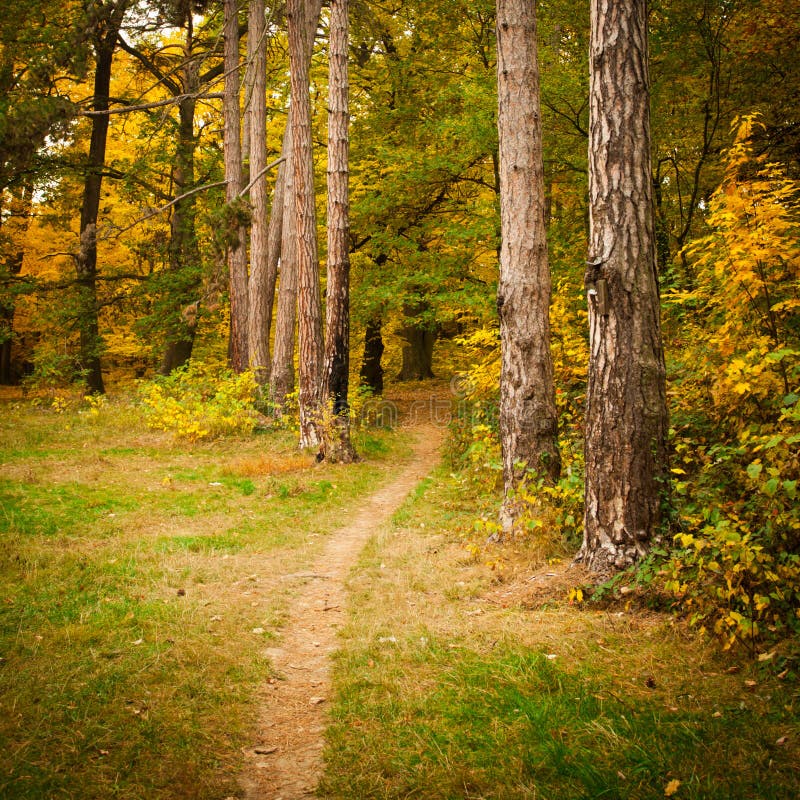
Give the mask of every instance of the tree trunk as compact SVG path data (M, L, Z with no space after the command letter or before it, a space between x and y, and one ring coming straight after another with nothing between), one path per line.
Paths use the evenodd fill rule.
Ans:
M97 291L97 224L110 116L101 113L92 117L92 129L84 183L80 223L80 240L76 263L79 310L80 360L90 394L105 392L100 360L102 341L99 333ZM127 5L126 1L109 8L104 18L95 20L95 53L96 57L92 111L108 111L112 63L119 30Z
M290 135L289 147L284 164L286 168L282 200L284 208L281 217L280 276L273 359L270 382L270 395L279 413L287 395L294 389L295 378L294 369L294 354L297 296L296 237L294 233L295 216L293 212L294 193L293 157ZM276 189L274 202L278 201L278 193ZM276 213L273 205L273 218Z
M241 372L248 368L247 322L248 318L248 290L246 228L242 221L243 210L240 195L243 187L241 153L239 87L240 82L238 12L236 0L224 0L224 66L225 72L223 105L224 127L224 162L226 185L226 201L229 214L226 220L226 234L230 289L230 360L232 369L236 372Z
M269 318L274 292L274 278L272 282L272 291L269 295L268 264L267 175L262 173L267 164L266 121L266 29L264 0L250 0L248 31L248 52L251 58L249 68L253 73L248 121L250 125L250 175L253 182L250 192L250 202L252 210L250 257L248 338L250 366L254 371L257 382L261 385L268 383L270 366L269 341Z
M162 375L168 375L175 369L185 365L191 358L197 323L197 312L186 315L185 308L197 300L197 294L201 283L200 258L196 232L196 195L190 195L175 203L170 224L169 271L171 276L169 294L173 320L168 329L168 337L160 371ZM186 44L184 49L185 59L181 72L181 87L186 96L178 104L178 133L172 177L174 196L179 197L194 188L195 173L194 164L196 144L194 129L196 101L193 95L199 91L198 64L192 57L193 28L190 13L187 20Z
M301 447L318 447L322 441L322 412L323 344L316 228L309 80L309 66L304 53L305 27L304 0L288 0L287 8L292 115L292 166L294 181L294 200L295 234L298 283L299 400Z
M382 336L382 320L380 316L374 316L366 323L364 351L360 373L361 384L369 387L375 395L381 395L383 391L383 379L384 371L381 363L384 347Z
M290 106L282 147L282 156L284 160L279 167L273 199L268 234L268 248L266 282L266 294L269 299L268 306L267 329L271 326L272 303L280 260L280 277L273 358L270 379L270 395L278 413L286 395L294 389L294 341L296 317L297 287L296 261L294 253L294 237L291 233L294 222L293 203L292 140L292 110ZM322 0L310 0L305 30L305 54L309 68Z
M577 560L604 574L629 566L646 553L661 523L661 499L667 488L667 419L664 359L661 340L653 217L650 147L647 21L647 0L621 0L613 4L592 0L591 27L590 138L589 144L590 258L586 278L589 301L590 352L586 423L586 474L584 540Z
M348 70L349 8L348 0L331 0L329 35L329 64L328 201L327 241L328 257L326 309L326 333L324 367L324 396L332 402L334 418L333 430L324 427L325 444L324 453L328 461L350 463L358 458L350 440L350 425L348 400L349 378L350 293L349 162L349 97Z
M529 469L554 483L560 474L560 457L557 441L557 419L550 341L549 307L551 288L545 229L545 210L535 6L530 0L497 0L499 165L501 197L501 253L497 304L500 321L501 345L500 426L503 458L504 498L501 520L505 531L511 530L518 511L515 492Z
M400 372L397 377L401 381L430 379L434 377L432 366L433 351L438 332L435 326L416 322L414 318L425 308L421 305L412 308L404 307L404 313L408 321L400 328L400 334L407 344L402 347L402 363Z
M2 231L0 242L6 253L3 276L13 278L21 274L25 253L25 240L29 228L33 199L33 185L30 179L26 179L9 190L10 198L7 213L0 206L0 224ZM5 297L0 297L0 385L12 385L17 378L12 366L13 331L16 305L13 286L9 286Z

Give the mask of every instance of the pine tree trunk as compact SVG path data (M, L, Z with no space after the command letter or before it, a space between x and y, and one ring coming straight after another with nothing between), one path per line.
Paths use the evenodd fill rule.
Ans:
M293 152L289 135L289 148L283 165L286 169L282 196L283 210L281 218L280 275L273 358L270 381L270 394L278 412L285 401L286 395L293 391L295 382L294 359L297 298L297 271L294 200ZM278 201L278 194L276 190L274 202Z
M333 430L324 429L324 454L328 461L350 463L358 458L350 440L350 425L348 400L349 378L350 287L349 165L349 95L348 72L349 0L331 0L329 31L329 71L328 194L326 330L324 369L324 396L332 402L334 418Z
M288 0L287 8L292 114L292 166L294 181L294 200L295 234L298 283L298 304L300 447L318 447L322 442L322 409L323 347L318 255L317 248L309 80L309 66L304 53L305 27L304 0Z
M590 256L586 280L589 297L590 354L586 423L586 474L584 540L577 559L599 573L608 573L632 564L646 553L661 524L661 498L667 487L667 419L664 358L662 348L654 234L650 149L647 14L647 0L623 0L610 4L603 0L593 0L591 24L590 140L589 144Z
M230 214L226 222L227 251L230 287L230 346L229 351L231 366L234 371L241 372L248 368L247 322L248 318L248 286L246 236L246 227L240 223L241 193L243 187L242 178L239 88L240 83L238 9L236 0L224 0L224 64L225 72L223 105L224 127L224 162L226 185L226 200Z
M549 308L551 289L545 226L545 210L535 6L530 0L497 0L499 170L501 197L501 253L497 304L500 321L501 355L500 426L503 458L504 500L501 518L505 531L512 529L518 508L513 496L528 468L554 482L560 474L560 457L557 442L557 422L550 341Z
M274 278L272 282L272 293L269 293L268 264L267 174L259 175L267 166L266 119L266 29L264 0L250 0L248 32L248 49L251 59L249 67L253 75L248 120L250 127L250 176L254 182L250 191L250 202L252 210L250 255L248 341L250 366L259 384L263 385L268 382L270 366L269 341L269 319L274 292Z
M294 350L296 315L297 289L296 259L294 253L294 237L291 233L294 222L292 152L292 110L290 106L282 147L282 156L284 160L279 167L273 199L268 232L267 283L266 293L268 298L274 297L279 261L280 272L273 358L270 379L270 395L278 413L288 393L294 389ZM305 25L305 54L309 67L321 8L322 0L310 0ZM271 299L268 303L268 329L271 323L272 304Z

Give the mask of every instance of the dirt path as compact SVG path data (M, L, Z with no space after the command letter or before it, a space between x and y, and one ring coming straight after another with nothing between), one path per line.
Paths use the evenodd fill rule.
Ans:
M248 752L245 772L240 781L247 800L294 800L313 796L323 768L322 749L330 687L330 656L337 646L337 629L342 622L347 600L344 581L369 537L388 519L414 487L436 465L442 430L427 426L417 429L412 460L392 482L372 495L357 508L350 523L333 534L315 565L305 573L285 577L303 582L284 630L281 646L266 651L280 679L264 685L260 699L262 706L258 740Z

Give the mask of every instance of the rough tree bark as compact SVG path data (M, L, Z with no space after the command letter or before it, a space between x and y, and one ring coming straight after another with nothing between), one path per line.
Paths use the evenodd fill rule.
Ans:
M288 0L287 9L292 115L292 166L294 181L294 207L298 289L299 398L300 433L300 447L319 447L322 442L322 404L323 351L322 322L316 228L309 79L309 66L304 53L305 27L304 0Z
M349 0L331 0L329 30L329 48L328 187L326 333L323 378L323 393L333 405L334 423L332 429L323 428L325 458L330 461L348 463L358 459L351 442L348 398L349 380L350 290L349 161L349 76L348 72Z
M290 106L282 146L282 156L284 160L279 166L273 198L268 233L267 282L266 293L269 299L268 306L267 329L271 324L272 302L280 263L280 277L276 318L274 348L270 380L270 395L278 414L287 394L294 389L294 352L297 292L296 260L294 253L295 236L291 233L294 223L292 153L292 110ZM322 0L310 0L306 7L307 17L305 23L305 54L309 67L322 4Z
M497 0L499 165L502 244L497 302L501 335L500 426L503 458L504 496L501 518L504 531L512 530L518 507L513 496L529 468L553 482L560 474L560 457L557 441L557 417L550 346L549 308L551 288L545 229L545 211L535 4L529 0Z
M647 19L647 0L593 0L591 10L589 184L590 198L590 255L586 279L589 301L590 353L586 420L586 472L584 540L577 559L599 573L608 573L631 565L645 554L660 526L662 493L667 489L667 418L664 357L662 349L653 217L650 145Z
M268 265L267 174L261 174L267 165L266 120L266 52L267 48L265 10L265 0L250 0L248 24L248 52L250 56L249 68L252 72L252 90L248 120L250 128L250 174L253 181L250 191L250 202L252 211L250 255L250 271L248 289L248 339L249 363L259 384L264 385L269 379L270 360L268 307L272 304L274 292L274 280L269 294Z
M248 316L248 289L246 227L241 223L242 203L240 196L243 187L241 151L239 91L240 86L238 8L236 0L224 0L224 27L223 31L225 76L223 98L224 130L223 134L224 164L226 184L226 201L229 214L225 229L230 287L230 339L229 356L232 369L238 373L248 368L247 320Z
M97 226L109 123L109 114L101 113L92 116L92 126L88 158L86 165L80 223L80 240L76 263L79 307L80 362L86 376L87 387L90 393L105 393L100 357L102 342L99 332L97 294ZM96 9L91 21L96 61L92 105L92 111L103 112L108 111L112 63L120 28L129 3L125 0Z

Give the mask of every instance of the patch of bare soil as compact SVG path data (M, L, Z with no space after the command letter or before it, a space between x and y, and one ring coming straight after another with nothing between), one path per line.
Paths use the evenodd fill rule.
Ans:
M337 630L342 622L347 600L344 581L370 536L387 521L412 489L436 464L443 431L432 426L417 428L412 459L392 482L369 497L353 514L352 520L332 535L317 562L308 571L284 577L297 583L297 593L280 647L267 650L275 675L261 689L259 699L262 705L257 739L247 751L246 769L239 782L248 800L294 800L313 796L323 767L322 750L330 688L330 657L337 645ZM264 560L263 570L273 569L267 556Z

